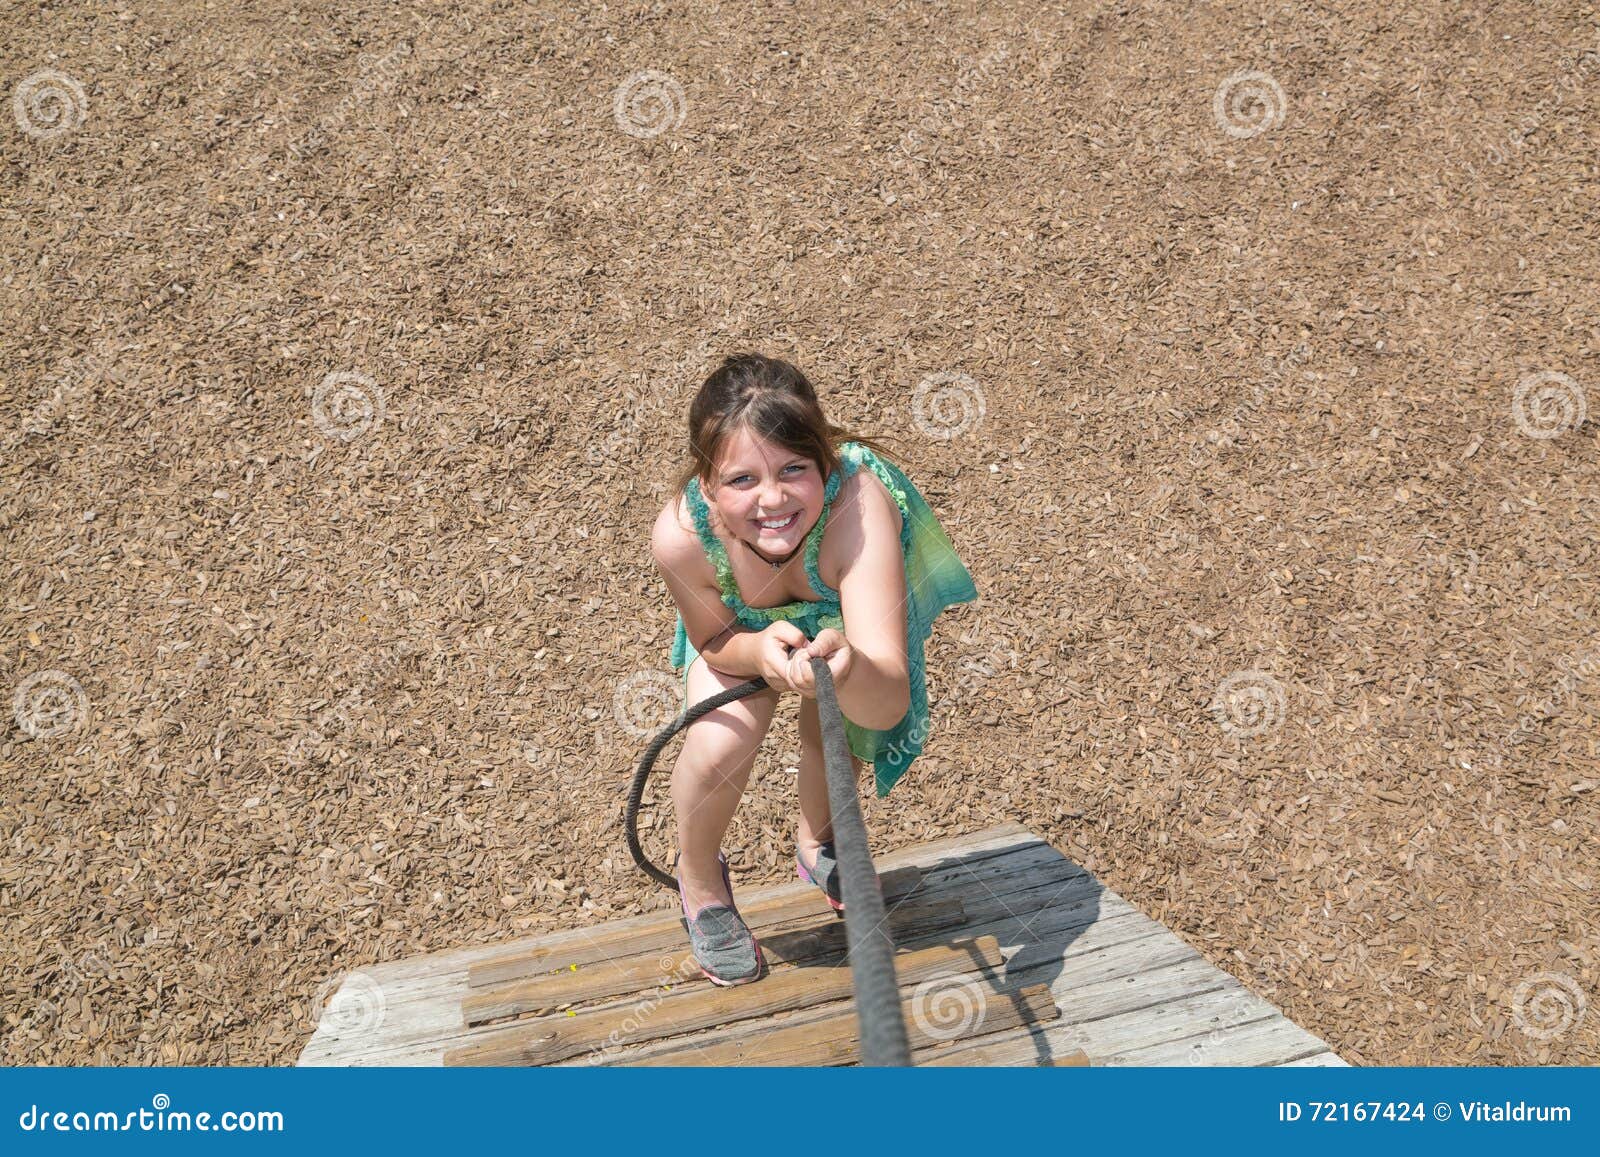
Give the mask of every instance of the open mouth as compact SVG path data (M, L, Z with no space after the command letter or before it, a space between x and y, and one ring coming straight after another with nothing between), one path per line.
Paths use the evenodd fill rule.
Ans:
M754 520L762 530L774 533L781 533L794 526L797 521L800 512L796 511L782 518Z

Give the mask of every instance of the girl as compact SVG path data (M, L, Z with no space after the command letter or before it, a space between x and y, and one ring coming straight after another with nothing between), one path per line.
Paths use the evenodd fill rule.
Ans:
M671 665L684 668L686 703L691 704L760 675L770 687L706 714L688 730L670 782L680 845L674 863L686 925L696 961L715 984L734 985L758 979L763 966L760 948L735 906L721 840L735 811L782 691L801 695L797 872L841 911L811 657L827 659L853 757L874 763L877 796L883 798L921 750L928 728L923 643L941 609L977 598L972 580L922 496L882 448L828 423L807 377L784 361L746 353L730 357L704 381L689 409L689 464L652 529L651 550L678 609Z

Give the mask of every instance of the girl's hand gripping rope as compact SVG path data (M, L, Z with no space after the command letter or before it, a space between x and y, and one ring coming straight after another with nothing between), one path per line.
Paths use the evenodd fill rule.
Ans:
M800 691L790 677L791 659L797 648L803 648L809 641L802 630L791 622L779 621L771 624L760 632L757 655L759 673L773 689Z
M826 659L835 687L842 685L848 675L853 663L854 651L843 633L837 629L825 628L815 638L790 653L786 677L791 687L806 698L815 698L815 677L811 667L812 657Z

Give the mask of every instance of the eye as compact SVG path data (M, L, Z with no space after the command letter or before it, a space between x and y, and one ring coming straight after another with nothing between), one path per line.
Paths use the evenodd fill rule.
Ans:
M741 483L753 476L746 474L745 473L728 480L726 484L731 486ZM787 470L795 470L804 471L807 465L803 463L792 463L782 469Z

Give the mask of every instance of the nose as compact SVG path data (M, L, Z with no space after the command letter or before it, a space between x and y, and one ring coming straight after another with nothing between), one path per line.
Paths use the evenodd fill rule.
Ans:
M784 499L783 490L775 478L763 487L761 494L761 508L769 512L777 510L781 505Z

